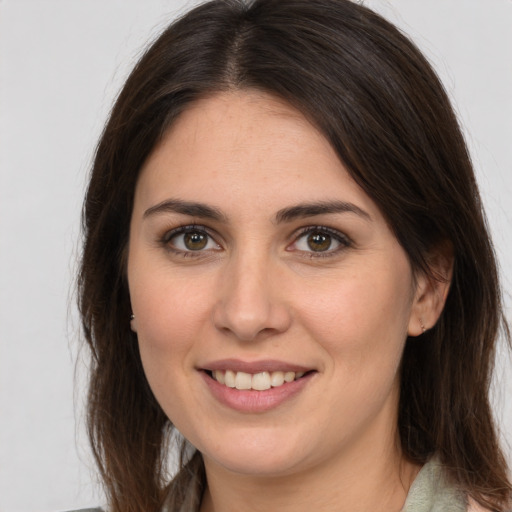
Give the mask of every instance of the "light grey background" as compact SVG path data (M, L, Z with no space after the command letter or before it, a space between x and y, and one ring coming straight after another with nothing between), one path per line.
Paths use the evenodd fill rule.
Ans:
M82 426L82 417L84 364L80 364L75 376L78 328L72 293L79 234L79 213L87 173L95 143L114 97L142 47L162 29L170 19L195 3L176 0L0 0L0 512L49 512L102 503ZM502 269L509 317L512 305L512 0L374 0L366 2L394 21L415 39L436 67L454 101L469 142ZM506 439L512 439L512 362L501 354L498 366L496 411Z

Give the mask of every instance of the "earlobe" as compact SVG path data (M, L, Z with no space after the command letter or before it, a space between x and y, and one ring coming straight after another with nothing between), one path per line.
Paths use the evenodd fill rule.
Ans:
M135 316L136 315L132 314L130 316L130 327L132 331L136 333L137 331L135 321Z
M452 250L445 247L444 250L439 250L434 257L429 259L431 273L427 275L423 273L417 277L416 286L416 291L412 306L408 329L408 336L419 336L433 327L438 320L444 308L448 295L452 279L453 269L453 257Z

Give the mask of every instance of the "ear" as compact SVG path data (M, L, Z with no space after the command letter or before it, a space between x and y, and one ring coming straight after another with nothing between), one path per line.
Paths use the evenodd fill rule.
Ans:
M443 243L438 246L435 251L428 256L429 274L422 273L416 276L415 296L414 296L408 328L408 336L419 336L434 326L439 318L444 308L452 280L454 259L451 244L447 243Z

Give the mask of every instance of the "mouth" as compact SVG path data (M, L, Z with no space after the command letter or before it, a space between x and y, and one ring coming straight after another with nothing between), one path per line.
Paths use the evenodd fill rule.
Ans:
M255 373L250 373L241 371L227 370L204 370L213 380L226 387L239 390L244 390L265 391L274 388L278 388L303 378L313 372L313 370L309 371L263 371Z
M198 368L210 392L217 401L231 409L244 414L263 413L281 406L289 402L294 404L294 398L302 394L309 386L318 371L304 366L276 360L245 361L238 359L225 359L207 363Z

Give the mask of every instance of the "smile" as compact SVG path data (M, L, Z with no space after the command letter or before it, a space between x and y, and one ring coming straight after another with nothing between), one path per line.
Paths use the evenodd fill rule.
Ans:
M253 361L247 361L232 358L212 361L206 361L197 368L210 394L220 403L228 408L244 414L263 413L284 405L289 402L293 403L295 399L311 386L319 372L317 368L287 361L272 359Z
M282 386L287 383L290 383L303 377L306 372L280 371L271 371L273 372L264 371L252 374L241 371L223 370L215 370L210 373L211 377L221 384L227 387L239 390L250 390L263 391Z

